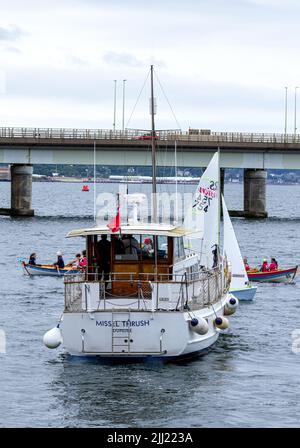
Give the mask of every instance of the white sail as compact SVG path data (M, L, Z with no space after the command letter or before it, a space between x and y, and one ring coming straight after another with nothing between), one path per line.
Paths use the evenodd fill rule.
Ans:
M238 289L245 288L249 282L242 257L237 239L234 230L223 195L222 196L223 217L224 229L224 240L223 249L224 257L226 254L227 260L231 263L232 271L231 289Z
M184 221L184 227L191 232L188 241L188 247L195 249L199 249L199 239L201 239L201 258L200 263L210 268L213 266L213 250L219 243L219 154L215 153L205 171L201 177L192 201L192 206Z

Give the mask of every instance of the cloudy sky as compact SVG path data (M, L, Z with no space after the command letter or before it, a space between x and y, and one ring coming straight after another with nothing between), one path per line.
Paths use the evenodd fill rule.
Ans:
M150 85L147 81L135 108L134 107L149 72L150 63L154 65L157 106L156 127L160 129L189 128L210 129L214 131L283 132L285 116L285 87L288 86L288 132L294 131L294 104L295 86L300 85L300 1L294 0L70 0L0 0L0 126L64 127L85 128L112 128L114 111L114 80L117 80L116 128L122 128L122 85L125 78L125 127L146 129L150 127L149 104ZM299 87L299 119L297 125L300 131L300 91Z

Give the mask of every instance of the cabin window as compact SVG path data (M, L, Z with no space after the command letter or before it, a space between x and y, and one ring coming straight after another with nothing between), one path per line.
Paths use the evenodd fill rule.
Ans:
M154 237L151 235L142 235L141 237L142 259L145 260L150 260L148 259L154 260Z
M158 236L158 259L167 259L168 257L168 238L165 236Z
M142 252L142 259L145 260L154 260L155 258L155 250L154 252L155 244L155 237L152 235L142 235L142 240L141 244ZM158 236L157 239L157 258L161 260L169 258L168 257L168 238L165 236Z
M174 238L174 257L175 261L181 260L184 259L185 255L185 252L183 238L181 237L177 238Z
M116 238L115 243L115 261L123 260L127 260L138 261L140 257L141 251L141 246L140 235L131 235L127 234L129 235L124 235L120 238Z
M136 261L140 260L147 261L155 260L155 254L154 250L155 246L155 236L148 234L141 235L122 235L122 237L114 237L114 257L115 261L122 261L127 260ZM167 236L157 236L157 260L164 260L168 259L168 240Z

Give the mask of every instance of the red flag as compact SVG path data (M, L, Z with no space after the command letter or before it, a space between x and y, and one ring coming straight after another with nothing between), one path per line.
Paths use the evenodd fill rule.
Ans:
M107 226L114 234L114 232L118 232L120 229L120 211L118 206L117 211L117 213L114 219L107 224Z

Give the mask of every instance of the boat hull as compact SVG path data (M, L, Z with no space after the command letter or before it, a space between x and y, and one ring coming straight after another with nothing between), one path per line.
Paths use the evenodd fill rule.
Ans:
M89 313L83 313L65 312L60 326L63 340L63 344L69 355L80 356L99 357L105 359L113 359L132 360L137 361L151 359L160 359L166 361L183 359L206 354L219 338L220 330L213 325L216 314L221 317L224 315L225 300L214 304L214 310L210 307L192 312L192 317L205 318L209 326L208 333L201 335L195 332L190 325L191 313L178 311L110 311L97 311Z
M50 265L40 265L42 266L31 265L24 263L23 262L23 267L24 271L27 275L34 276L32 275L47 276L61 277L67 274L76 274L80 272L76 269L61 269L54 267Z
M298 266L295 266L295 267L287 269L283 269L274 271L262 272L248 272L248 277L250 281L255 282L260 282L283 283L289 283L293 281L295 277L297 272Z
M257 287L251 287L253 286L239 289L230 290L230 293L236 297L239 301L252 301L254 298L255 294L257 290Z

